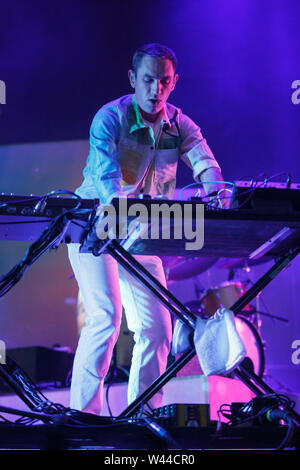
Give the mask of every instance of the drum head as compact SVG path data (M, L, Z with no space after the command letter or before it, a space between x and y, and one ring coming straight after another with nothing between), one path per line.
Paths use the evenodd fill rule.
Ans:
M226 281L218 286L207 289L204 293L199 303L202 311L205 317L210 317L216 312L218 308L223 307L230 309L245 293L246 291L245 285L241 282L236 282L232 281L230 282ZM248 312L252 306L248 305L243 309Z
M241 315L237 315L235 318L235 322L237 331L246 349L246 353L247 361L245 361L246 367L260 377L263 377L264 372L265 368L265 357L263 344L260 336L253 324L247 319Z

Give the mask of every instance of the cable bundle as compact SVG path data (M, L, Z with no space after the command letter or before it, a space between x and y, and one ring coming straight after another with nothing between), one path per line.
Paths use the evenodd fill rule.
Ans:
M56 194L68 193L74 196L78 199L78 203L73 209L65 210L51 221L48 227L43 231L41 235L29 248L20 262L16 265L5 275L0 278L0 297L5 295L22 277L24 273L42 254L55 245L60 238L66 224L77 214L81 204L81 198L76 194L66 190L55 190L40 198L34 209L35 213L43 212L43 208L48 198Z
M253 399L247 403L237 406L227 404L223 404L218 411L219 420L217 429L217 433L220 433L222 426L229 427L242 425L248 422L258 425L263 425L272 423L281 425L283 424L286 428L286 432L284 438L276 448L276 450L283 449L290 443L294 433L295 425L289 410L293 409L295 404L287 395L273 393L261 396ZM229 420L221 425L220 417L222 416Z

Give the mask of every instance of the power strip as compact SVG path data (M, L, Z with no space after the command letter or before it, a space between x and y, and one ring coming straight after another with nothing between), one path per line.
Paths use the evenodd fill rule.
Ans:
M157 422L162 426L168 427L198 427L207 426L212 423L210 419L210 406L207 404L169 404L153 410Z

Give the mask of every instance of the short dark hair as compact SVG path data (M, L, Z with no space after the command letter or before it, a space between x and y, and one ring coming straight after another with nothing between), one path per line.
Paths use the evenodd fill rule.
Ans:
M175 54L171 49L164 45L157 43L151 43L140 47L136 50L133 56L132 63L132 68L136 74L136 72L144 56L147 55L153 57L158 57L168 59L172 62L174 69L175 73L177 66L177 58Z

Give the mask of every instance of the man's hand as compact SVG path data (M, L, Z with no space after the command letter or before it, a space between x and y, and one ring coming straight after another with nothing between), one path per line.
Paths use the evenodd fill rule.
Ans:
M111 204L99 204L96 211L96 217L98 217L98 220L96 224L96 233L97 237L101 240L112 239L116 238L116 212L115 207Z
M148 234L149 225L148 220L144 222L137 217L127 226L127 214L123 214L126 218L126 226L119 228L122 232L117 234L117 216L115 207L111 204L100 204L96 211L96 216L98 220L96 224L96 235L100 240L121 239L121 244L127 251L137 239L143 237L144 233ZM119 223L122 218L119 217ZM148 238L147 234L145 238Z
M211 195L208 202L209 205L217 208L228 209L230 208L231 190L226 188L222 175L219 169L213 167L206 170L199 176L199 180L203 183L203 187L207 196Z

